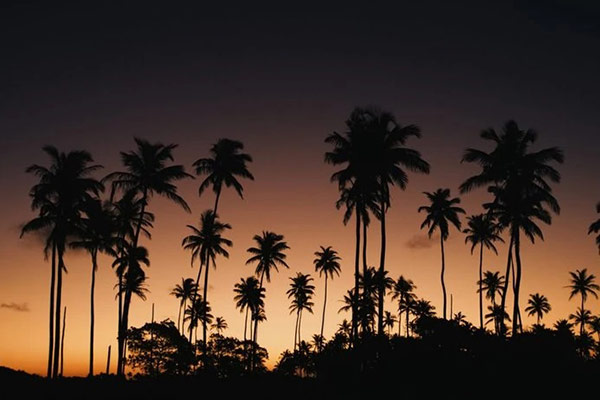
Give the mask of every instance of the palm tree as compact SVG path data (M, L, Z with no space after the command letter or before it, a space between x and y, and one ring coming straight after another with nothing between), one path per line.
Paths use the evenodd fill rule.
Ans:
M598 340L600 343L600 317L598 316L593 316L588 324L590 326L591 330L591 332L597 334L598 336Z
M597 291L600 291L600 286L594 282L596 278L594 274L588 274L587 269L586 268L573 272L569 272L571 284L566 287L571 289L569 300L577 295L581 295L581 310L585 310L585 302L589 295L593 295L597 300L598 296ZM584 330L584 325L581 323L580 334L583 334Z
M184 312L184 321L188 321L188 328L190 331L190 337L192 337L192 333L196 331L196 333L200 322L203 326L206 325L210 325L213 320L213 316L214 315L210 314L211 310L209 303L204 300L201 295L198 295L193 302L189 304L187 309ZM197 336L196 341L197 343Z
M236 302L236 308L239 308L241 312L245 311L244 328L244 341L247 340L248 312L254 315L260 310L264 308L265 288L261 288L258 281L253 275L245 279L241 277L241 282L235 284L234 289L235 296L234 299ZM252 337L252 333L251 331L250 337ZM251 327L252 332L252 324Z
M567 336L571 336L573 335L572 328L572 324L566 319L561 319L557 321L556 321L553 327L557 333L562 334Z
M312 345L316 350L321 349L324 347L325 343L325 338L321 335L317 334L313 334L312 339Z
M483 329L483 292L482 288L483 272L483 248L491 249L496 254L498 254L494 242L498 241L503 242L503 239L498 235L499 230L498 226L488 214L479 214L467 218L468 222L468 227L462 232L468 235L465 237L465 243L471 243L471 255L479 244L480 249L479 260L479 307L480 329Z
M231 225L218 221L218 216L211 210L207 210L202 213L200 220L200 229L190 225L186 225L193 233L182 240L183 248L192 252L192 260L197 257L200 262L199 273L195 284L199 285L202 264L206 266L204 279L203 298L207 302L208 279L208 275L211 263L216 269L216 256L219 255L229 258L229 252L223 247L231 247L233 242L221 236L226 229L231 229ZM207 333L206 321L203 321L203 342L206 347ZM191 341L191 332L190 334L190 343ZM194 307L191 311L194 312Z
M548 313L551 309L550 303L546 297L538 293L531 295L528 301L528 305L525 309L529 316L536 315L537 320L536 324L540 326L540 322L544 315Z
M467 317L463 313L459 311L458 313L455 313L452 319L453 321L459 325L463 326L467 326L471 324L467 321Z
M321 326L320 336L323 337L325 318L328 288L327 285L328 281L328 277L334 278L334 275L339 276L341 269L340 263L341 259L338 255L337 251L333 250L331 246L326 247L320 246L321 250L314 253L316 257L313 262L315 266L315 271L319 272L319 276L324 275L325 281L324 295L323 312Z
M487 299L491 300L493 306L497 305L496 304L496 294L498 293L502 294L504 289L504 277L499 275L499 272L485 271L483 275L483 279L478 283L481 291L485 291Z
M521 230L533 243L536 236L543 239L542 229L537 224L537 220L550 225L552 217L547 208L558 215L560 211L559 204L552 194L552 189L547 182L560 183L560 174L550 163L562 163L564 159L562 150L556 147L547 148L533 152L529 149L537 140L537 133L530 129L526 131L520 129L516 122L508 121L503 127L503 131L500 135L493 129L484 130L480 135L482 139L492 142L495 147L491 152L470 148L465 151L462 161L475 163L481 167L480 173L467 179L460 188L462 194L479 187L485 187L494 197L493 201L484 206L498 222L500 229L509 229L510 239L505 283L501 306L505 308L513 248L515 253L516 267L514 279L513 335L518 332L520 319L519 298L522 267L520 249L520 234Z
M391 331L394 327L396 321L396 317L390 312L389 311L385 311L384 320L384 324L387 329L388 329L388 335L392 336L391 335Z
M78 234L79 238L69 244L72 248L83 249L89 253L91 258L92 270L90 296L90 343L89 366L88 375L93 377L94 347L94 336L95 314L94 300L96 271L98 267L97 259L98 253L103 253L111 256L116 257L117 253L116 249L120 246L119 239L116 235L117 233L114 218L108 205L103 205L99 199L92 199L84 204L83 209L86 215L81 221L81 225Z
M254 263L257 264L255 272L256 276L260 276L259 290L263 288L263 279L265 278L270 283L271 271L273 269L278 272L278 267L283 266L289 268L286 262L286 256L285 251L290 248L284 240L284 236L268 231L263 231L262 235L256 235L252 238L256 243L257 247L251 247L246 250L252 256L246 261L246 265ZM254 335L253 340L257 344L257 333L258 321L253 314L254 326Z
M314 304L311 300L314 294L315 286L311 284L313 278L308 274L297 273L296 277L290 278L291 282L290 287L286 293L288 297L292 299L292 302L290 306L290 313L295 312L296 314L296 318L294 342L294 351L296 348L296 344L301 342L301 328L302 314L304 310L313 313L312 308Z
M383 112L373 108L369 109L355 108L346 123L348 130L344 135L335 132L327 137L325 141L334 145L334 150L325 154L325 161L334 165L345 165L344 169L337 172L332 176L332 180L337 182L341 190L357 182L373 181L375 185L375 195L378 205L378 217L381 223L381 246L379 270L382 275L385 268L386 240L385 215L391 204L390 197L390 186L397 186L404 190L408 182L408 176L405 169L415 172L429 173L429 164L422 159L418 151L405 147L407 140L411 137L420 137L420 129L414 125L400 126L391 113ZM379 334L384 335L383 319L384 293L385 289L380 286L378 300L379 311L378 328ZM360 220L357 215L357 226Z
M410 307L406 307L410 302L415 300L416 296L413 292L416 288L416 286L412 280L404 278L402 274L395 282L393 288L392 299L398 299L398 324L399 328L398 330L398 334L400 337L401 321L401 315L404 310L406 313L406 326L407 330L406 334L408 338L408 324L410 309Z
M197 175L207 175L199 188L199 195L201 195L208 186L211 186L216 196L213 211L216 214L223 184L227 187L233 187L241 198L243 198L243 187L238 180L238 177L254 180L253 176L248 170L246 164L252 162L252 158L249 154L242 153L244 146L241 142L234 140L223 138L218 140L210 149L211 158L202 158L194 162L195 171Z
M409 293L401 303L399 301L398 312L400 316L403 312L406 314L405 321L405 330L407 339L410 335L410 314L415 313L415 309L417 302L417 296L413 293Z
M600 250L600 219L599 219L597 220L591 224L588 230L588 234L592 234L593 233L597 234L596 239L596 243ZM596 212L600 214L600 201L596 206Z
M430 202L430 206L423 206L419 207L418 212L424 211L427 215L420 228L429 227L428 236L431 238L433 234L438 229L440 233L441 255L442 264L441 273L441 281L443 296L443 318L447 319L446 311L447 299L444 277L445 271L445 264L444 243L449 236L449 222L460 231L461 223L459 219L459 214L465 214L464 210L456 205L460 203L460 198L451 198L450 189L437 189L434 193L424 192Z
M170 293L172 295L176 298L180 300L178 316L177 328L180 332L184 332L184 327L181 326L181 318L182 310L186 309L187 300L192 300L194 295L198 289L197 285L192 278L182 278L182 282L174 287Z
M485 315L486 321L486 325L491 322L493 322L495 327L495 333L500 336L504 331L504 325L505 327L504 321L509 321L510 323L510 318L507 312L503 309L501 305L496 304L487 307L489 313Z
M435 307L428 301L424 299L419 299L415 301L413 307L413 311L417 319L431 317L435 316Z
M29 232L38 231L49 232L45 242L44 252L46 257L51 250L52 256L52 270L50 288L50 307L48 367L47 371L48 377L57 377L59 373L60 337L62 286L62 274L66 269L64 258L67 242L67 237L76 233L80 224L83 205L93 197L97 197L103 189L101 183L89 176L102 166L92 164L94 160L89 153L84 151L59 152L54 146L46 146L42 149L50 158L51 163L49 167L34 164L27 168L26 172L34 175L40 179L31 189L29 193L32 200L31 208L39 212L37 217L28 222L22 227L21 236Z
M580 307L577 310L575 314L570 314L569 319L573 320L575 324L580 324L580 335L584 335L586 332L584 327L592 322L592 315L590 311Z
M223 331L227 329L228 328L228 324L227 323L223 317L216 317L213 324L211 326L212 329L216 330L217 334L221 335Z

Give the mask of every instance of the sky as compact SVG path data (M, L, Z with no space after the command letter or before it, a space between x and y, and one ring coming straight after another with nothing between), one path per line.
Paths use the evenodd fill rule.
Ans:
M578 302L568 300L568 271L585 268L600 277L598 250L587 230L600 197L598 161L600 145L600 78L600 11L591 1L554 1L540 2L431 1L332 5L289 4L215 5L190 8L162 2L49 5L32 1L4 2L0 10L0 188L0 365L45 374L47 347L47 315L50 266L43 256L40 240L32 236L19 239L20 226L33 216L27 191L36 181L23 171L31 163L48 163L40 148L49 143L64 151L86 148L107 173L120 169L119 152L134 149L133 136L178 145L174 158L190 171L193 161L206 156L211 145L221 137L241 140L255 161L249 167L257 180L245 183L244 200L230 190L223 193L218 214L234 228L227 235L234 242L229 259L220 258L211 274L208 296L215 316L224 316L229 325L226 335L243 336L243 316L233 305L233 285L254 270L245 264L253 235L267 229L283 234L289 245L289 270L280 270L267 285L266 320L259 330L259 342L268 349L272 366L282 351L293 346L294 320L285 291L296 272L312 273L316 283L315 314L303 317L302 336L307 339L319 330L324 283L313 271L314 252L322 245L335 247L342 257L342 273L330 286L325 335L330 337L346 314L337 314L343 294L352 284L354 232L342 224L342 212L335 209L338 188L328 180L335 169L323 162L326 135L344 129L344 122L355 106L375 105L393 113L401 124L418 124L424 136L409 142L432 166L431 175L411 175L407 191L394 190L387 220L388 246L386 265L392 277L407 276L417 284L417 293L441 309L439 242L425 238L417 208L426 202L422 192L446 186L457 196L459 183L478 170L459 161L466 147L486 148L478 134L483 128L499 127L510 118L539 132L538 147L560 146L566 155L561 182L554 190L563 210L544 231L545 240L523 246L522 304L530 293L541 292L549 298L553 310L543 320L549 324L574 312ZM195 277L198 270L190 268L190 256L180 246L189 224L197 224L202 211L213 206L213 192L198 196L199 179L182 181L178 188L193 210L191 214L160 198L153 198L149 209L157 215L152 240L142 242L150 251L148 300L133 300L130 321L136 327L150 320L153 302L157 320L177 319L178 301L168 293L184 277ZM62 302L68 307L65 343L65 375L86 375L88 361L90 260L84 253L68 252ZM456 312L461 311L475 324L478 320L477 279L478 257L472 256L462 234L452 230L446 247L447 285ZM115 275L109 258L101 257L96 286L96 372L105 370L107 346L116 347ZM378 265L380 232L375 223L368 233L369 264ZM479 213L487 193L475 192L461 197L468 214ZM507 248L500 245L500 256L485 253L484 269L502 270ZM592 299L588 308L599 315L600 301ZM396 311L396 305L387 302L386 309Z

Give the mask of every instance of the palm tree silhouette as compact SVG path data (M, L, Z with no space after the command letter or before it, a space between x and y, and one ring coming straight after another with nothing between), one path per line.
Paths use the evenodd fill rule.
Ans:
M404 146L410 137L420 137L420 129L414 125L400 126L391 113L380 111L374 108L367 109L355 108L346 122L348 130L344 135L335 132L327 137L325 141L334 145L333 151L325 153L325 161L334 165L340 165L345 164L345 168L337 172L332 176L332 180L338 182L340 190L358 183L373 182L378 206L378 217L381 223L381 246L379 270L382 275L385 268L386 240L385 215L391 203L390 198L390 186L396 185L404 190L408 182L408 176L404 169L416 172L429 173L429 164L421 158L420 153ZM384 293L385 289L380 286L378 298L378 333L384 335L383 319ZM357 215L357 231L360 232L359 219Z
M211 186L216 196L213 211L216 215L223 184L227 187L233 187L241 198L243 198L243 187L238 180L238 177L254 180L253 176L249 171L246 164L252 162L252 158L249 154L242 153L244 146L242 142L230 139L222 138L217 141L210 149L211 158L201 158L194 162L195 171L197 175L207 175L199 187L199 195L201 195L208 186Z
M483 248L491 249L496 254L498 254L494 242L498 241L503 242L503 239L498 235L499 227L487 213L467 217L468 227L462 231L467 235L465 239L465 243L471 243L471 255L479 244L480 249L479 260L479 307L480 329L483 329L483 292L482 288L483 272Z
M80 222L83 205L93 197L97 197L103 189L101 183L89 176L102 167L93 163L93 159L89 153L84 151L59 152L54 146L44 146L43 151L50 157L50 166L46 167L35 164L28 167L25 172L35 175L39 180L30 190L29 195L32 199L31 208L38 211L38 215L23 226L21 232L21 237L27 233L37 231L49 231L44 248L45 257L51 250L52 258L51 266L50 300L49 345L47 375L56 378L59 372L60 338L62 287L62 274L66 269L64 258L67 242L67 237L77 233L77 227Z
M258 280L253 275L245 279L241 277L241 282L235 284L234 289L235 294L234 299L236 302L236 308L239 308L241 312L245 311L244 328L244 341L247 340L248 312L250 311L251 315L255 315L260 310L264 308L265 288L261 288ZM252 337L252 323L250 323L250 337Z
M71 247L77 249L83 249L90 254L92 266L92 271L90 291L90 340L89 363L88 375L93 377L94 347L94 336L95 314L94 300L96 273L98 266L97 259L98 253L103 253L117 258L117 249L120 245L117 233L114 216L109 205L103 205L99 199L90 199L84 204L83 209L85 217L81 219L78 235L78 239L70 243Z
M188 307L184 312L184 321L188 321L188 328L190 332L190 337L192 337L192 333L196 332L195 342L197 342L197 328L201 322L203 326L212 324L213 319L213 315L209 313L211 312L211 308L208 302L203 299L201 295L198 295L188 306Z
M333 250L331 246L326 247L320 246L321 250L314 253L316 257L313 262L315 266L315 271L319 272L319 276L324 275L325 282L324 295L323 312L321 324L320 336L323 337L324 328L328 289L327 285L328 281L328 277L334 278L334 275L339 276L341 268L340 263L341 259L338 255L337 251Z
M170 293L172 295L176 298L180 300L178 316L177 327L178 331L183 332L185 328L181 326L181 318L182 310L186 309L187 300L192 301L194 294L198 289L197 285L192 278L182 278L182 282L174 287Z
M498 335L502 335L505 329L504 328L505 324L504 321L509 321L510 323L510 318L508 314L499 304L495 304L487 307L489 313L485 315L486 321L486 325L491 322L493 322L495 327L495 333Z
M426 217L420 228L429 227L428 236L431 238L433 234L438 229L440 233L441 255L442 264L441 273L441 281L443 296L443 318L447 319L446 311L447 299L446 288L444 279L445 271L445 262L444 243L449 236L449 223L453 224L459 231L461 227L461 223L459 219L459 214L465 214L464 210L456 205L460 203L460 198L451 198L450 189L437 189L434 193L424 192L427 198L430 202L430 206L422 206L418 208L418 212L425 211Z
M485 291L486 294L486 298L492 302L492 305L496 305L496 296L498 293L502 294L504 289L504 284L505 282L504 277L499 275L499 272L485 271L483 275L483 279L478 283L481 291Z
M550 163L554 162L562 163L564 159L563 152L558 147L553 147L531 152L530 148L537 140L537 133L531 129L524 131L513 121L508 121L503 127L503 131L500 135L492 128L485 130L479 135L482 139L493 142L495 148L490 152L469 148L465 152L461 161L475 163L483 170L478 174L467 179L460 188L462 194L479 187L487 187L489 192L494 195L494 200L484 206L498 222L500 228L509 230L510 238L505 284L501 305L504 310L506 301L513 246L515 251L516 267L514 281L513 334L517 333L520 318L519 299L522 266L520 252L520 234L521 230L533 243L536 236L543 239L542 229L537 225L536 219L550 225L552 217L547 208L558 214L560 210L559 204L552 194L552 189L546 180L556 183L560 182L560 174Z
M566 319L560 319L554 323L553 327L557 333L562 334L567 336L571 336L573 335L572 328L573 325Z
M417 301L417 296L413 293L411 293L407 296L406 296L402 302L399 302L398 311L400 316L403 312L406 314L405 321L405 327L406 337L410 337L410 314L415 312L415 308Z
M591 333L594 333L598 335L598 341L600 344L600 317L598 316L593 316L588 323L588 324L591 329Z
M201 216L199 229L191 225L186 225L193 233L182 240L183 248L192 252L192 264L194 258L198 258L200 262L199 272L196 282L198 286L203 264L206 266L204 278L203 298L207 302L208 276L211 264L216 268L216 256L220 255L226 258L229 258L229 252L223 247L231 247L233 244L231 240L222 237L224 231L231 228L230 224L220 222L217 215L211 210L205 210ZM205 347L207 343L207 328L206 321L203 321L203 343ZM191 332L190 334L190 343L191 341ZM191 311L194 312L194 307Z
M398 319L398 334L400 337L401 321L401 316L402 312L406 312L406 335L408 338L408 332L410 307L406 307L407 304L416 299L416 295L412 292L416 289L416 286L412 280L403 277L405 276L401 275L395 282L393 287L392 300L398 299L398 312L399 310Z
M228 328L228 324L227 323L223 317L216 317L214 321L214 323L212 323L211 328L214 329L219 335L223 334L221 333Z
M531 295L528 301L528 305L525 309L529 316L535 315L537 319L536 325L540 325L540 322L544 315L548 313L551 309L550 304L546 296L536 293Z
M294 341L294 352L296 349L296 345L301 342L301 330L302 314L304 310L313 313L312 308L314 304L311 300L314 294L315 286L311 284L313 278L308 274L297 273L295 277L290 278L291 282L290 287L286 293L288 297L292 299L292 302L290 306L290 313L295 312L296 314L296 319Z
M598 219L590 225L588 230L588 234L592 234L593 233L597 234L596 239L596 243L600 251L600 219ZM596 212L600 214L600 201L596 206Z
M414 302L413 308L413 312L417 318L417 319L431 317L435 316L435 307L428 301L424 299L419 299Z
M391 332L396 322L396 318L391 312L387 311L385 311L384 320L384 324L385 326L388 330L388 335L392 336L391 335Z
M592 319L592 315L590 311L580 307L577 309L576 313L569 315L569 319L573 320L575 324L580 324L580 335L584 335L586 333L585 326L591 323Z
M596 278L594 274L588 274L586 267L584 269L573 272L569 272L571 284L566 287L571 289L569 300L577 295L581 295L581 310L585 310L585 302L590 294L597 299L598 295L597 291L600 291L600 286L594 282ZM584 324L580 324L580 334L583 334L584 330Z
M256 276L260 276L260 281L259 288L263 289L263 279L265 278L270 283L271 271L273 269L278 272L278 266L282 266L289 268L286 262L286 256L285 251L290 248L284 240L284 236L268 231L263 231L262 236L256 235L252 238L256 243L257 247L251 247L246 250L252 255L246 262L246 265L254 263L257 264L255 272ZM255 315L252 315L254 322L254 335L253 340L257 345L257 333L258 321Z

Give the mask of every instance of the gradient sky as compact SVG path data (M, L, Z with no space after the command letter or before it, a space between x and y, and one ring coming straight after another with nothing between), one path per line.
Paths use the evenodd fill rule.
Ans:
M341 7L301 5L200 7L192 9L104 2L96 10L82 4L52 7L24 1L0 5L0 188L0 365L44 374L47 350L47 315L50 268L35 237L18 238L21 224L32 217L27 192L35 180L23 172L27 164L47 162L40 147L50 143L62 150L87 149L108 172L120 168L118 151L133 149L133 136L180 145L174 156L188 168L221 136L242 140L256 161L250 165L257 181L245 183L245 200L227 190L218 209L223 220L234 226L228 236L235 243L229 260L219 259L212 275L209 297L215 315L227 318L229 335L242 336L243 316L234 308L232 285L253 272L245 263L252 236L265 228L286 235L291 270L281 270L267 286L267 321L260 329L260 342L269 349L271 366L283 350L293 345L294 317L289 314L285 290L295 272L313 273L312 259L319 245L332 245L343 257L343 273L331 286L325 335L330 336L345 315L337 314L343 292L352 285L353 229L341 225L342 214L334 208L338 189L328 181L333 169L323 163L324 136L344 129L344 122L354 106L374 104L393 112L401 123L420 125L424 138L409 142L433 165L430 176L413 176L405 193L395 190L389 215L387 267L395 279L402 273L416 281L417 293L441 309L439 243L427 241L418 227L423 217L415 211L425 201L421 191L449 186L455 194L462 180L477 170L459 162L465 146L482 147L479 130L513 119L540 132L539 146L561 146L566 154L562 183L555 189L563 211L545 231L545 241L523 247L523 298L536 291L547 295L554 309L545 319L549 323L574 311L577 303L568 301L568 271L585 267L600 276L598 251L587 231L600 191L597 163L600 150L600 55L600 11L584 1L520 2L413 2L409 5L368 4ZM152 240L141 243L149 248L152 262L148 272L151 293L146 302L134 299L130 323L137 327L150 319L151 303L156 303L156 319L177 318L178 302L167 293L182 278L196 275L179 243L187 231L185 225L197 223L200 213L213 205L213 193L197 197L198 179L179 185L193 211L190 215L161 199L153 199L149 207L157 216ZM86 374L88 358L90 262L84 253L67 255L69 272L64 281L63 301L68 308L65 348L65 375ZM457 310L477 323L477 257L471 256L462 234L452 231L447 248L447 284ZM104 369L107 345L116 346L115 278L109 259L102 257L97 277L96 372ZM317 280L315 315L303 318L304 339L319 331L323 281ZM478 192L462 198L467 213L479 213L486 193ZM376 225L369 235L369 263L378 263L379 234ZM502 246L500 259L486 254L485 269L501 270L507 246ZM598 315L600 302L591 300L589 307ZM419 249L409 245L410 241L424 244Z

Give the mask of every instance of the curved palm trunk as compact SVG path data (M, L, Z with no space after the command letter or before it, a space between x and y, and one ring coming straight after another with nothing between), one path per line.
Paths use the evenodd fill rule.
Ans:
M521 270L520 245L520 237L518 227L514 235L514 247L516 263L516 273L514 274L515 278L514 295L513 320L512 333L514 337L519 331L520 312L519 305L519 295L521 279Z
M258 309L255 311L256 315L254 315L254 324L253 341L254 343L252 349L252 354L250 362L251 368L251 370L253 370L255 366L254 365L256 352L256 348L258 347L257 339L258 325L258 315L259 310ZM261 276L259 288L259 293L262 288L265 273L264 269L261 274Z
M483 243L481 243L480 246L480 252L479 273L479 310L480 324L480 328L482 331L484 327L483 322L483 300L482 281L483 277L482 273L483 257Z
M208 305L207 297L208 281L208 276L210 268L210 257L207 261L207 267L205 270L205 276L203 294L203 300L205 303L207 307ZM206 315L203 319L202 323L203 327L203 351L206 352L207 340L207 326Z
M183 301L183 314L184 318L182 320L180 333L185 337L185 313L187 302L187 296Z
M62 245L59 245L58 252L58 269L56 291L55 323L55 335L53 367L53 377L56 378L59 373L59 367L61 343L60 338L61 340L61 311L62 289L62 272L65 267L64 264L64 250L62 249Z
M178 312L178 316L177 327L178 331L181 332L181 316L183 304L183 299L180 303Z
M295 352L297 347L299 332L298 326L299 327L300 310L298 310L296 316L295 327L294 336L294 340L293 351Z
M244 341L245 343L247 338L247 334L248 316L248 311L249 307L246 307L245 313L244 326Z
M355 261L355 270L354 274L355 282L354 292L355 300L358 299L359 293L359 270L360 248L360 217L358 212L356 212L356 238ZM352 323L351 340L354 346L356 345L358 337L358 310L356 305L356 301L353 301L354 304L352 308Z
M192 339L193 329L191 329L191 325L194 320L195 314L195 306L197 298L197 294L199 286L199 280L201 277L201 273L203 268L203 264L204 263L200 262L199 269L196 281L196 290L193 291L191 312L190 315L190 327L189 340L190 344L193 344Z
M378 301L378 335L385 335L384 328L383 320L384 308L385 286L384 278L386 247L386 234L385 221L386 207L385 203L381 200L381 247L380 262L379 271L381 275L381 281L379 286Z
M51 273L50 291L49 314L49 348L48 352L47 373L47 378L52 378L52 368L54 341L54 312L55 291L56 269L56 244L53 240L52 248Z
M94 350L94 339L95 317L95 306L94 297L95 291L95 279L97 268L97 252L93 250L92 255L92 277L91 281L90 302L90 339L89 362L89 369L88 374L90 377L93 376Z
M64 373L64 341L65 337L66 325L67 307L65 305L63 315L63 321L61 339L60 361L60 372L59 376L62 377L64 376L63 371Z
M122 354L122 330L121 332L122 326L123 302L123 294L121 289L123 284L123 275L121 272L118 277L118 285L119 289L118 298L118 328L117 337L118 341L117 354L117 374L120 374L122 360L120 355Z
M324 298L323 311L321 328L320 333L321 337L323 337L324 329L325 318L326 308L327 298L328 286L327 288L328 278L327 273L325 273L325 279Z
M123 375L125 370L126 348L126 337L128 326L128 317L130 308L132 293L130 290L127 290L125 294L124 301L121 332L122 332L121 343L122 352L120 355L121 360L120 367L119 375Z
M298 347L300 346L301 340L301 329L302 313L302 309L300 309L299 313L298 330Z
M441 260L442 264L441 273L441 283L443 294L443 317L446 321L447 317L447 298L445 282L444 278L445 272L445 263L444 242L443 235L440 235L441 251Z
M511 238L508 251L507 264L505 276L505 281L501 299L501 307L502 315L504 315L506 304L506 299L508 291L508 283L510 280L510 273L512 261L512 252L514 241L513 235L511 233ZM501 327L502 335L504 329Z

